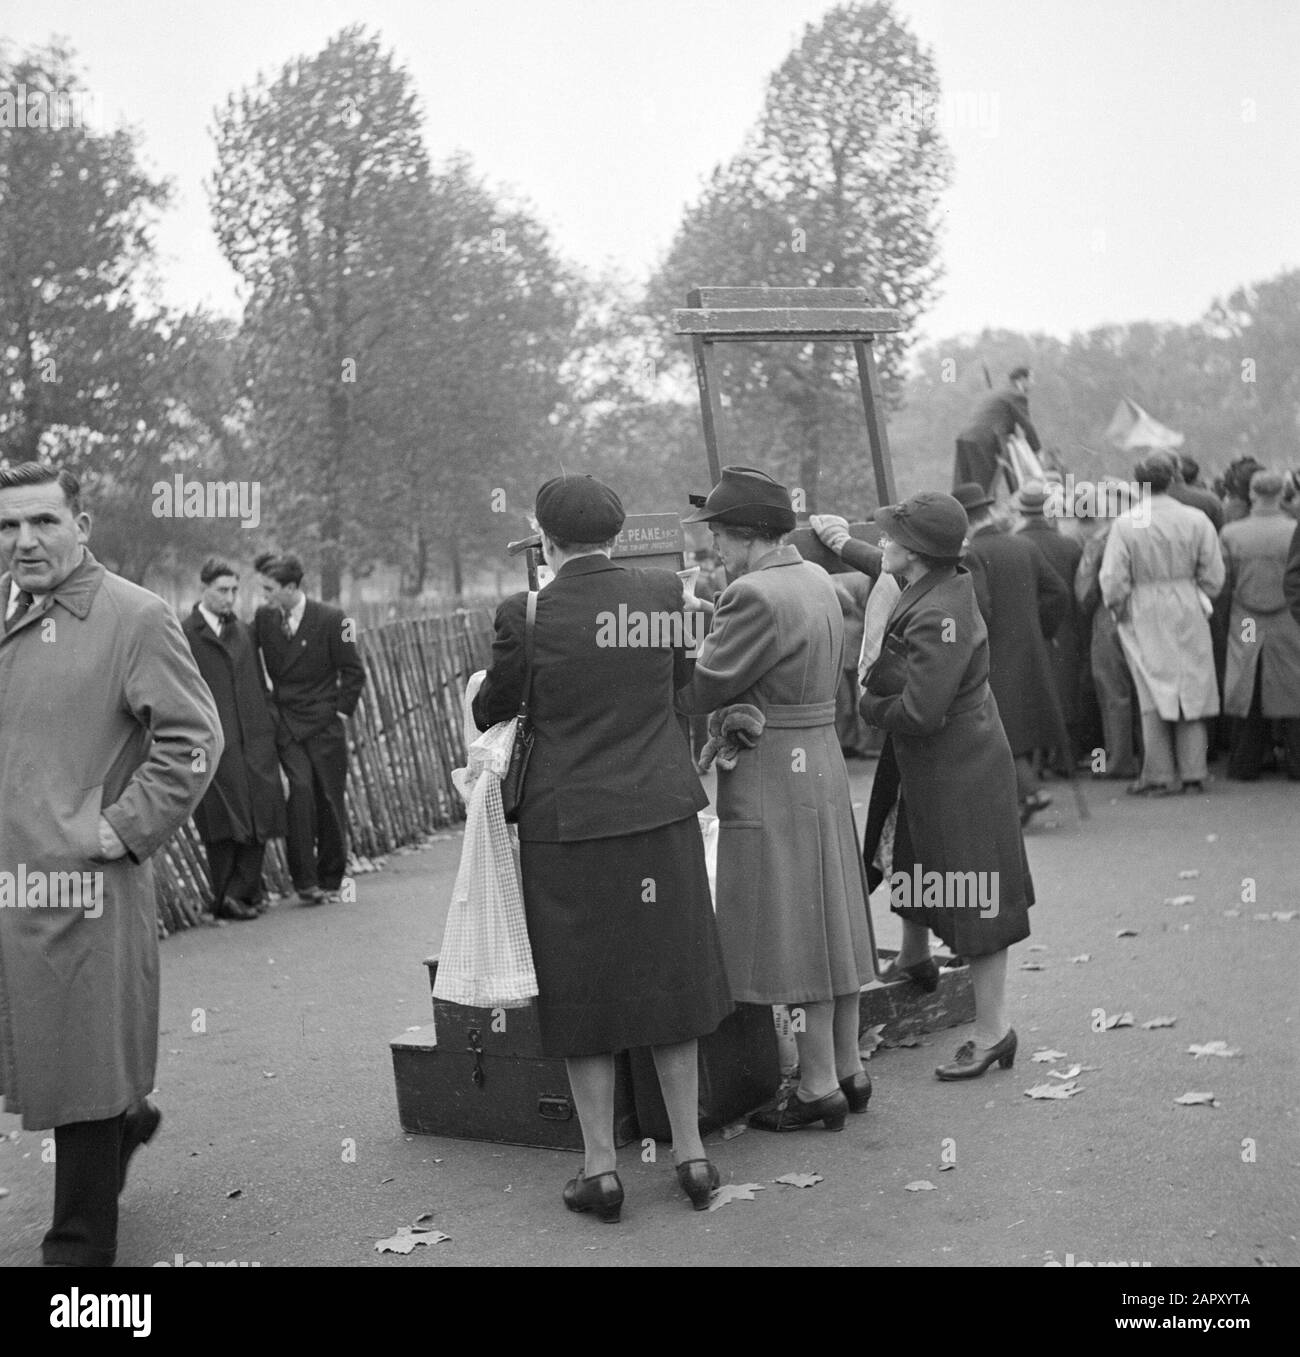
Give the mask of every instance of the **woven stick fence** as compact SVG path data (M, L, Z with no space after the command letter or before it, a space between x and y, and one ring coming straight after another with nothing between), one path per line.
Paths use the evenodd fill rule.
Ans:
M470 674L489 663L493 626L493 610L482 608L440 616L398 620L359 632L358 649L368 679L357 710L350 722L347 803L351 852L355 857L373 858L418 841L432 831L464 818L464 809L451 782L451 770L466 763L461 698ZM213 903L205 850L192 821L187 822L154 858L160 927L168 933L202 924ZM292 890L282 840L269 844L263 871L267 890L284 895Z

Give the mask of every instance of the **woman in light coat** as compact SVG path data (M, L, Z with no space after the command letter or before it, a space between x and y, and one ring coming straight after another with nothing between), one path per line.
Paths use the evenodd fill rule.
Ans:
M1121 643L1137 687L1144 744L1142 777L1128 788L1131 794L1175 795L1190 786L1202 791L1206 772L1207 737L1204 720L1220 712L1209 620L1210 603L1224 584L1225 568L1214 527L1206 515L1169 497L1173 471L1167 455L1155 454L1136 465L1133 478L1143 489L1138 504L1115 521L1105 548L1099 578L1103 601L1117 619Z
M710 633L701 647L692 681L678 691L678 707L689 714L743 705L762 713L763 729L754 747L740 750L733 770L718 772L717 920L731 991L738 1002L793 1005L801 1075L799 1088L784 1104L755 1115L752 1125L777 1132L822 1123L829 1130L842 1130L848 1111L865 1112L872 1089L858 1050L859 988L874 978L874 952L847 774L834 727L836 689L842 670L843 623L840 605L829 576L783 540L796 523L787 489L756 470L729 466L700 511L685 521L707 521L731 582L719 598Z

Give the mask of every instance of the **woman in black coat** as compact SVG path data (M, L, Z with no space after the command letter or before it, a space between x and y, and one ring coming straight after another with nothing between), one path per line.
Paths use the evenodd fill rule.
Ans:
M1010 746L989 686L988 634L970 573L960 564L968 523L963 507L950 495L930 492L876 513L883 530L881 568L906 582L887 625L879 659L868 673L861 714L890 735L900 784L895 835L886 872L893 910L904 920L904 938L896 969L921 976L934 970L929 958L928 931L970 962L976 1005L975 1039L962 1045L954 1061L935 1070L941 1080L981 1076L994 1061L1008 1069L1013 1063L1018 1041L1004 1014L1007 947L1029 936L1028 909L1035 899L1020 829L1017 786Z
M697 1209L704 1209L719 1180L699 1137L697 1038L713 1031L732 1008L716 930L697 814L707 802L672 707L674 687L687 681L682 584L670 571L624 569L608 557L625 515L617 494L588 476L567 476L548 481L538 493L535 513L554 578L537 596L530 709L537 734L518 818L524 903L539 992L537 1004L544 1053L565 1058L585 1145L584 1171L564 1188L565 1205L616 1222L623 1200L614 1144L614 1053L629 1047L651 1046L672 1129L678 1180ZM523 693L526 594L517 594L498 609L492 663L472 707L480 730L515 715Z

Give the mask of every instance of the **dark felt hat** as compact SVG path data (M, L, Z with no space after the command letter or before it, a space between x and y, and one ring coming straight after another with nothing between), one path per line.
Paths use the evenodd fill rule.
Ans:
M698 507L698 511L682 520L686 523L711 522L723 525L762 527L782 532L792 531L797 523L788 489L760 470L741 466L723 467L720 479L708 496L690 495L690 502Z
M994 504L995 500L983 487L976 482L961 483L952 491L952 495L965 510L969 511Z
M562 542L591 543L604 542L616 536L627 517L617 492L589 475L565 475L548 480L537 492L534 511L538 524L549 536Z
M965 509L953 495L930 491L917 494L899 504L880 508L875 511L874 517L886 535L906 549L940 559L959 560L965 547L969 525Z

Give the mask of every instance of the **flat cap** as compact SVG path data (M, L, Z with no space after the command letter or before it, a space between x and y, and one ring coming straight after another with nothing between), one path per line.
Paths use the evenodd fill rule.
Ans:
M539 526L550 536L563 542L589 543L604 542L616 536L623 524L626 516L621 500L615 491L589 475L565 475L548 480L537 492L534 512Z

